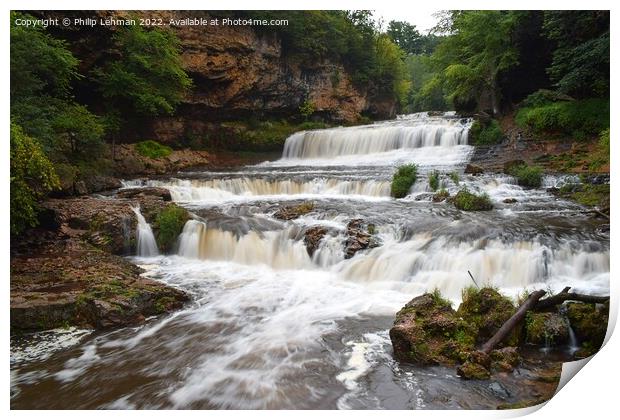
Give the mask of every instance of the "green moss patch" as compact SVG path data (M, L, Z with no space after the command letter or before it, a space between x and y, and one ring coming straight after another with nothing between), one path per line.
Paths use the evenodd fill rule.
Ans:
M178 237L182 231L185 224L190 218L189 213L185 209L171 203L156 216L154 227L157 232L157 242L160 248L161 249L167 252L171 251L175 244Z
M148 158L154 159L163 158L168 156L172 153L172 149L169 147L152 140L148 140L136 144L135 147L136 151L141 155Z
M465 211L480 211L491 210L493 209L493 205L489 197L486 193L481 194L477 194L470 192L467 188L463 188L452 199L453 203L457 209Z
M417 173L418 169L417 165L413 164L407 164L399 167L393 177L391 187L391 193L393 197L398 198L404 198L408 193L411 187L415 182L417 178Z

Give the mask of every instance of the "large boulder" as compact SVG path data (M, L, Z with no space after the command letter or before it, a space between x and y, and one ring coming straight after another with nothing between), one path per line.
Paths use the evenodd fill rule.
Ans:
M457 314L464 319L469 320L477 331L476 336L476 343L481 344L489 340L499 329L514 313L516 309L511 300L501 294L496 290L490 287L486 287L479 289L472 287L464 290L462 302L458 309ZM504 344L515 344L518 338L513 335Z
M422 365L427 365L440 363L451 365L465 361L469 353L473 348L473 330L469 324L457 316L450 303L436 292L422 295L415 298L408 303L397 313L394 325L390 330L390 336L392 343L395 357L401 361Z
M309 213L314 210L314 202L305 202L298 205L288 206L283 206L278 209L273 215L273 217L282 220L292 220Z

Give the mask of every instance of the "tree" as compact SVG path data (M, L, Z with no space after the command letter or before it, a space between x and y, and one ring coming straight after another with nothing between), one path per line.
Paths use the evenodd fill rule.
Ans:
M544 18L544 29L548 37L557 43L557 47L553 53L553 61L548 70L552 80L560 91L580 98L609 95L610 65L610 16L609 11L546 11Z
M422 36L415 26L403 21L390 21L386 32L390 39L404 51L409 54L420 54L426 51L422 51Z
M403 60L403 51L395 44L390 39L387 35L383 34L378 36L376 44L377 56L377 63L374 80L376 86L380 94L385 94L390 95L403 104L410 86L406 71L406 67Z
M108 102L110 111L115 109L125 115L144 116L171 115L193 82L183 69L180 54L179 41L171 31L157 28L147 29L137 25L131 25L118 30L114 37L115 50L113 59L103 66L94 70L93 74L102 95Z
M68 49L65 42L54 38L39 27L29 27L15 25L16 18L31 18L30 16L12 12L10 34L11 39L10 70L11 84L10 97L12 121L21 126L25 134L34 138L40 143L47 155L56 161L66 160L67 140L71 139L75 143L102 144L104 127L100 120L83 106L75 104L71 96L71 83L81 76L77 72L78 61Z
M33 227L37 225L38 201L51 191L59 187L59 181L52 164L45 155L39 144L33 139L25 134L20 126L12 122L10 129L10 202L11 224L11 235L18 235L28 227Z
M516 16L514 12L490 10L492 11L469 11L455 12L451 14L451 32L437 48L434 54L435 63L441 70L443 81L449 97L457 108L487 108L495 114L499 113L499 101L498 74L517 63L517 53L511 41L511 35L516 23Z

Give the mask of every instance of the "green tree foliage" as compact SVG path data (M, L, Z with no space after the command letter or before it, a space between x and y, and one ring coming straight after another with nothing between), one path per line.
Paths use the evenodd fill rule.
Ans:
M150 116L172 113L186 91L191 85L191 80L183 69L180 57L179 41L171 31L157 28L147 29L137 24L119 29L114 36L116 57L92 72L98 83L101 94L115 110L139 115Z
M78 61L69 51L65 42L52 37L41 28L26 27L15 25L15 18L29 18L14 11L11 15L11 65L10 69L11 81L11 118L15 123L20 125L25 133L39 141L48 155L55 161L72 159L80 155L87 155L97 151L101 147L104 130L103 122L81 105L75 104L71 96L71 82L80 77L77 71ZM68 152L73 156L65 156Z
M395 44L390 39L387 35L380 35L377 39L376 45L377 57L377 64L373 79L375 80L375 87L381 94L390 95L402 103L405 101L410 85L406 73L406 67L404 63L402 50Z
M439 41L441 38L433 34L423 35L417 30L415 26L407 22L399 21L390 21L387 28L386 33L396 45L397 44L405 53L414 55L429 54L433 52Z
M37 214L38 206L37 202L49 192L59 186L59 182L53 166L46 156L38 143L32 138L26 135L18 124L11 123L10 132L10 202L11 224L11 235L19 235L25 228L37 226Z
M608 96L609 92L610 62L610 16L609 11L545 11L544 29L548 37L557 43L557 47L553 53L553 60L549 72L552 79L560 91L582 98L596 96Z
M470 111L482 103L488 103L488 109L494 113L499 113L499 100L498 75L518 62L515 47L511 43L511 33L517 21L515 13L508 11L490 11L465 11L453 13L450 28L451 35L447 36L438 46L433 57L446 91L455 108Z

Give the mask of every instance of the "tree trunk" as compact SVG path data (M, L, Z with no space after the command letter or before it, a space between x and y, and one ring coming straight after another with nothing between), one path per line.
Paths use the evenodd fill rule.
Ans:
M525 318L527 311L531 310L546 293L543 289L532 293L521 305L512 317L506 321L498 331L481 347L481 351L485 353L489 353L510 334L513 329Z

